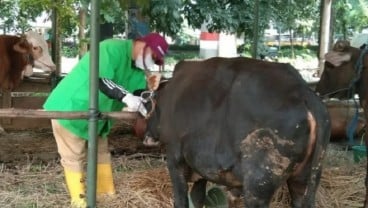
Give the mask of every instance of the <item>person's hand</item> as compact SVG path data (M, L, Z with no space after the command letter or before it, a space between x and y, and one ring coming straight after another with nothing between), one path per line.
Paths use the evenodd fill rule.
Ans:
M147 77L148 89L152 91L158 90L157 89L159 86L161 78L162 75L159 73L153 73Z
M122 100L127 106L127 111L136 112L140 112L142 116L146 117L147 115L147 111L145 107L144 106L144 100L142 97L138 96L134 96L133 94L129 93L127 94L126 94Z

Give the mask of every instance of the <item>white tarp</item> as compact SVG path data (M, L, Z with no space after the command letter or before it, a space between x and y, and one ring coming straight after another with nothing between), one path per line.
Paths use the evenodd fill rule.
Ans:
M350 45L356 48L358 48L365 43L366 44L368 44L368 33L360 33L355 35L354 35L352 39L350 44L352 44Z

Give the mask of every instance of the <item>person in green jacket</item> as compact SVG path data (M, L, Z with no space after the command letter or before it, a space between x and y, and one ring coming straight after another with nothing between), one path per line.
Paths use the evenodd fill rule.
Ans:
M134 40L126 40L110 39L102 41L99 48L99 72L100 82L103 80L110 80L120 86L119 92L121 95L121 100L112 99L103 93L99 91L99 111L104 112L121 111L124 106L131 111L140 112L144 117L147 112L142 103L144 98L133 95L134 90L147 89L146 74L144 70L150 69L154 64L161 65L168 50L168 44L162 36L156 33L150 33L138 39ZM72 207L86 207L84 175L86 160L86 149L88 137L88 120L84 119L77 120L59 119L52 119L51 121L53 132L57 145L58 151L61 157L61 164L64 169L65 179L71 199L71 203ZM64 77L60 82L52 91L43 106L46 111L88 111L89 107L89 72L90 54L88 52L76 65L69 74ZM113 182L112 170L110 154L108 147L107 137L113 124L111 120L99 120L97 129L98 133L97 188L97 195L108 194L115 195L115 190Z

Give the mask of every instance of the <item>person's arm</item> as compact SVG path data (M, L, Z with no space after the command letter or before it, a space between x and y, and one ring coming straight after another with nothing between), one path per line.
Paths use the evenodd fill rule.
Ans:
M130 93L125 89L122 86L118 85L111 80L106 78L99 78L99 89L108 97L125 103L130 111L136 111L140 112L143 116L147 116L147 111L143 104L144 100L142 97L133 95L134 94Z

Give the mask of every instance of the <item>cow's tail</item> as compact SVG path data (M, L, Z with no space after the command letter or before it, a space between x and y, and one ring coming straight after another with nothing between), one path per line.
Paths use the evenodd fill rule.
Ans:
M312 205L314 208L316 192L319 184L322 171L322 165L321 163L325 153L327 145L328 145L331 132L330 131L331 127L329 115L326 106L315 96L313 92L310 93L313 93L307 101L307 107L310 112L315 120L317 125L315 134L316 138L315 147L312 156L311 169L311 173L308 182L305 198L305 203L303 207L310 207L307 205Z

